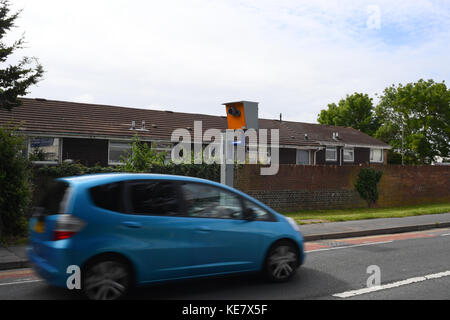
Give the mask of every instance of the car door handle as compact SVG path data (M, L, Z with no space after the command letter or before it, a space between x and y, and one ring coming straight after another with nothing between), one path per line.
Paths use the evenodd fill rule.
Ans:
M141 228L142 226L142 224L138 222L130 221L124 221L126 222L122 222L122 225L129 228Z
M199 228L198 226L196 230L199 232L205 233L213 231L212 230L212 229L208 227L204 226L200 226Z

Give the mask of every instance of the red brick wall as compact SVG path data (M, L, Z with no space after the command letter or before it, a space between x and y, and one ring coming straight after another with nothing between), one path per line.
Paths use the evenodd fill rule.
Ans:
M260 176L260 165L246 165L235 169L235 187L257 198L277 210L287 211L305 209L340 208L363 207L367 206L354 189L356 178L361 166L325 166L280 165L278 174L274 176ZM384 172L378 187L379 195L378 206L383 207L411 205L425 203L450 202L450 166L412 166L390 165L370 165L374 168Z

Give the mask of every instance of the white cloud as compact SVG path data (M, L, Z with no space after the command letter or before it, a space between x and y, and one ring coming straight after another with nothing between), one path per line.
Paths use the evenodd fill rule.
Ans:
M103 0L87 1L15 0L14 7L24 9L16 33L25 32L28 48L24 53L39 57L47 72L44 80L29 95L64 100L72 100L83 96L97 103L168 109L176 111L223 114L222 102L241 99L259 101L263 116L278 118L281 111L285 120L315 122L319 110L350 93L361 91L372 96L393 83L415 81L421 78L433 78L437 81L449 80L450 68L448 57L450 38L450 10L447 2L437 0L397 1L378 0L368 1L297 1L293 0L223 1L194 0L190 1L107 1ZM381 16L380 29L370 30L367 25L369 5L379 6Z

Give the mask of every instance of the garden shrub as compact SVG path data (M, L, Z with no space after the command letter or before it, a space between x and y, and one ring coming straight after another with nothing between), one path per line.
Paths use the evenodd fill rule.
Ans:
M32 194L31 181L32 175L31 164L24 155L24 137L17 132L15 128L4 126L0 128L0 237L11 236L19 236L26 233L26 224L28 210Z
M355 184L355 187L362 199L366 200L369 207L374 206L378 198L378 191L377 186L382 176L382 172L375 170L371 168L362 168L358 174L357 180Z

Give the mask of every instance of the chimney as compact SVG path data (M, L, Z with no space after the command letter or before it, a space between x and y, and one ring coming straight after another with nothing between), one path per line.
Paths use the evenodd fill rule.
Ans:
M334 140L338 140L339 138L339 133L338 132L334 132L332 133L332 137Z

